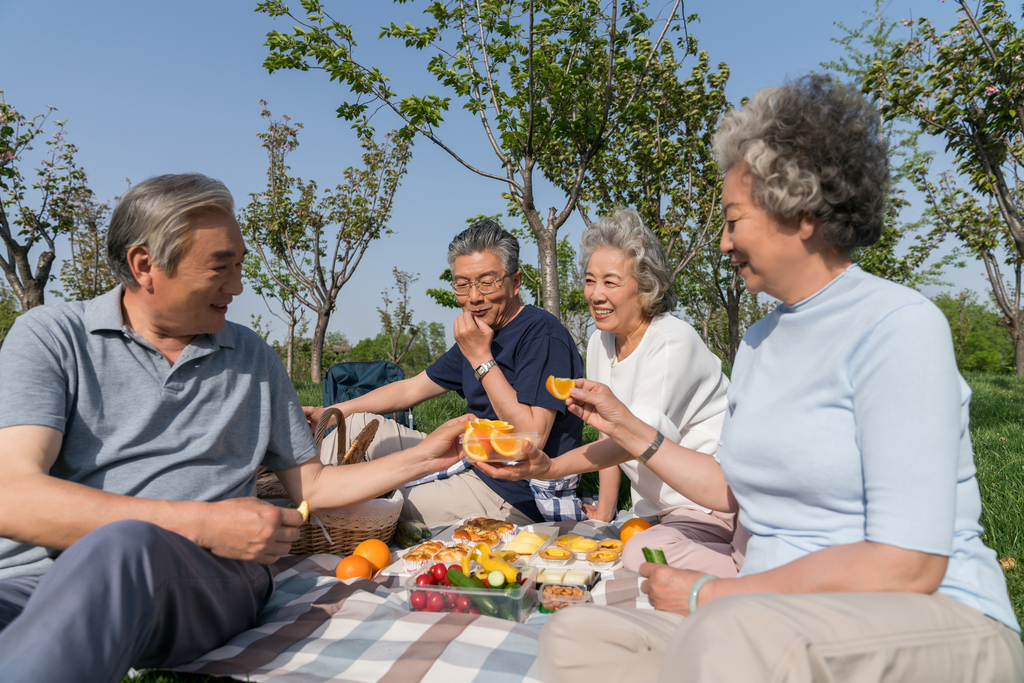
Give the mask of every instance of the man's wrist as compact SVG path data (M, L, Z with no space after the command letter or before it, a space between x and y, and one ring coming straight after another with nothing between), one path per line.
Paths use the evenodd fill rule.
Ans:
M473 366L475 376L478 381L482 381L484 376L498 364L493 358L489 358Z

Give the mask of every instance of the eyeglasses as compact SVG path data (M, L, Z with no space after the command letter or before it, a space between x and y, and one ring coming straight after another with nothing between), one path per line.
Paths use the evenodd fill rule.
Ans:
M457 295L464 296L469 294L471 287L475 287L480 294L488 294L494 291L499 287L499 283L509 276L505 275L495 279L461 282L452 282L451 286Z

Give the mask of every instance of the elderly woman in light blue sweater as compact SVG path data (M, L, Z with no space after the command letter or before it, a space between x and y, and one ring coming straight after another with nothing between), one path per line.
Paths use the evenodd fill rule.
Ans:
M741 574L731 579L649 563L640 567L654 611L581 606L559 612L547 622L540 640L540 666L547 681L946 681L1024 681L1024 650L996 555L981 541L981 505L968 429L970 390L957 371L948 325L940 311L917 292L865 273L851 260L851 249L874 244L881 232L888 177L886 154L877 113L856 90L815 75L785 86L761 90L749 104L727 116L715 141L720 166L726 169L722 197L725 224L720 244L751 292L770 294L782 303L747 332L735 362L717 463L712 457L669 442L633 415L602 384L578 379L569 407L619 446L593 454L595 468L633 455L689 499L714 510L735 511L751 536Z

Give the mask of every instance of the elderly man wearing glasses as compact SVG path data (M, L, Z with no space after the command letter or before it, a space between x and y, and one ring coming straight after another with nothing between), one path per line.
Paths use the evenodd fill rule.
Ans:
M542 309L521 303L520 294L519 246L517 240L494 221L484 219L459 234L449 245L448 261L453 273L453 288L463 311L454 322L455 345L422 373L334 406L346 416L346 432L351 440L371 418L383 420L369 455L371 459L408 448L426 436L378 415L407 409L453 389L468 400L468 413L483 418L503 420L515 426L517 432L538 432L541 450L553 457L581 445L582 421L545 390L546 377L582 377L583 361L570 334L557 318ZM403 518L420 519L432 527L479 516L503 519L519 524L585 518L579 499L574 495L579 475L552 481L508 481L491 478L461 461L445 472L412 482L405 491ZM313 429L324 409L306 407L306 417ZM324 442L322 453L338 452L330 435Z

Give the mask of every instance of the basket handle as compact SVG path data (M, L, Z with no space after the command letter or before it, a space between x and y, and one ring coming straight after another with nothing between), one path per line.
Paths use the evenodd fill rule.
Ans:
M346 438L346 429L344 415L340 410L332 406L325 408L318 422L315 434L315 444L318 452L329 427L332 419L336 419L338 432L337 445L337 459L339 462L344 451L344 445Z

